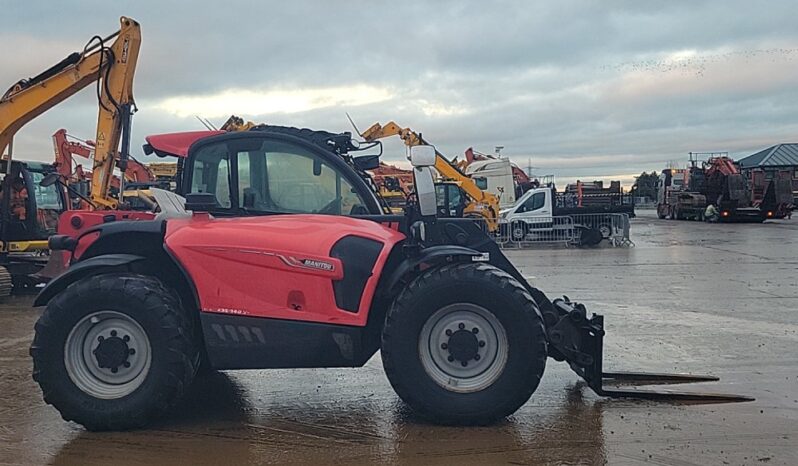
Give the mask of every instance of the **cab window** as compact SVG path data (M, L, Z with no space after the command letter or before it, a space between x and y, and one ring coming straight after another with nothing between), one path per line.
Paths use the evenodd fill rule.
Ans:
M220 207L228 210L231 206L231 202L229 188L229 181L231 177L229 159L225 144L214 144L204 148L198 153L193 165L191 189L191 193L211 193L215 195Z
M522 212L534 211L544 207L545 203L545 192L540 192L534 194L527 199L524 203L522 207Z
M46 173L36 172L31 172L34 189L34 195L37 212L37 218L39 222L39 227L49 233L55 233L58 221L58 216L64 209L63 200L59 192L60 186L56 183L46 186L39 185Z
M254 213L318 213L340 215L349 215L369 213L364 202L343 174L312 152L293 144L267 140L262 142L249 140L249 145L255 142L256 148L247 147L247 150L230 150L223 144L221 152L211 146L201 149L197 156L192 177L192 192L214 192L223 208L235 208ZM235 171L236 179L235 199L231 200L229 184L222 180L233 179L228 175L231 169ZM205 167L212 165L215 160L215 169ZM226 194L226 204L222 200ZM230 146L236 146L233 140Z

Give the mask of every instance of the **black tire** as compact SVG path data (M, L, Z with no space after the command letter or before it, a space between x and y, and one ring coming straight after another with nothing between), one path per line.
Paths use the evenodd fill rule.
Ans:
M523 241L526 237L528 233L528 225L524 222L520 221L512 222L510 230L510 238L514 241L519 242Z
M88 277L72 284L52 299L35 326L35 336L30 352L34 362L33 377L42 389L44 400L58 409L65 420L77 422L92 431L129 429L142 427L172 406L182 395L194 376L199 355L192 320L181 307L179 299L156 278L129 273L117 273ZM131 349L140 344L139 355L145 350L149 356L147 365L137 375L138 385L131 385L129 393L105 399L82 388L73 380L100 380L89 376L79 376L77 367L92 367L86 370L117 372L122 365L116 369L104 368L97 362L99 357L69 357L70 352L66 347L68 341L74 341L72 335L87 326L93 331L100 328L95 316L101 313L110 313L118 316L118 320L104 321L111 340L117 336L113 322L121 321L128 325L137 324L146 337L127 341ZM139 364L134 356L125 356L125 368ZM68 370L67 358L74 369ZM128 354L127 345L121 354ZM82 342L94 342L87 337Z
M580 238L580 246L595 246L599 244L603 239L602 233L598 229L594 228L586 228L581 231Z
M544 324L536 303L524 287L509 274L491 265L469 263L448 265L425 272L410 283L397 299L387 315L382 337L381 354L386 375L396 392L416 413L432 422L451 425L485 425L499 420L513 413L527 402L538 386L545 368L547 349ZM476 306L488 312L503 327L507 343L504 363L489 384L466 392L458 391L435 380L422 361L423 351L420 340L424 330L434 316L450 306Z

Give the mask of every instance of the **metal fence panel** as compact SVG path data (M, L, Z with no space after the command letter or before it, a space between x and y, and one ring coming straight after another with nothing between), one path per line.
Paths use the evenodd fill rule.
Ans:
M583 243L582 233L592 229L601 234L601 240L617 247L634 245L630 238L630 222L628 214L578 214L567 216L541 217L523 219L517 219L510 222L500 218L498 231L492 234L493 239L502 247L516 247L531 246L535 244L550 244L579 245Z

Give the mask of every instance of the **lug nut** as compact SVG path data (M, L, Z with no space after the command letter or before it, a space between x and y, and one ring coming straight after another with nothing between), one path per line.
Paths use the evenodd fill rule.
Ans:
M463 329L465 328L465 324L464 323L460 323L458 326L458 328L462 330Z
M112 337L116 337L117 336L117 332L116 330L112 330L110 333L110 334Z
M136 352L137 351L133 348L130 348L128 352L129 352L130 355L134 355Z
M472 329L472 333L474 334L478 334L479 333L479 329L475 327Z
M441 349L442 349L446 350L448 347L447 343L442 343L441 345Z
M98 339L99 342L101 342L105 339L104 338L103 336L99 336Z
M447 360L450 362L453 362L454 361L454 357L452 356L448 356Z
M482 357L478 354L474 356L474 360L479 361L481 358Z
M111 371L112 373L116 373L118 372L118 368L116 367L112 368L111 367Z
M479 347L484 347L486 345L485 341L479 341Z
M469 364L465 361L462 361L461 363L462 367L465 367Z
M123 341L128 342L130 341L130 337L127 335L126 335L123 337Z
M130 366L130 362L126 361L123 364L123 365L125 368L129 368Z
M448 329L445 332L446 336L450 336L452 335L452 331Z

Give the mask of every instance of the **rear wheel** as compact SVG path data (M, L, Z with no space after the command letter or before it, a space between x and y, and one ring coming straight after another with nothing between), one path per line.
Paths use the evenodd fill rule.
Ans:
M382 359L387 376L398 395L420 415L435 422L447 424L478 425L494 422L513 413L528 400L537 387L544 371L547 357L545 331L537 305L524 287L508 274L490 265L469 263L446 266L426 272L411 283L401 294L387 315L382 342Z
M31 351L34 364L33 378L40 384L45 401L58 409L64 419L78 422L90 430L117 430L141 427L154 417L162 413L179 399L195 374L199 353L194 340L192 322L181 308L179 300L155 278L132 274L104 274L83 279L71 285L52 300L38 321Z
M510 233L511 235L511 239L518 242L523 241L526 237L528 233L528 227L526 223L521 221L516 221L511 224L511 229Z
M5 266L0 266L0 298L7 297L11 295L13 287L13 277Z

